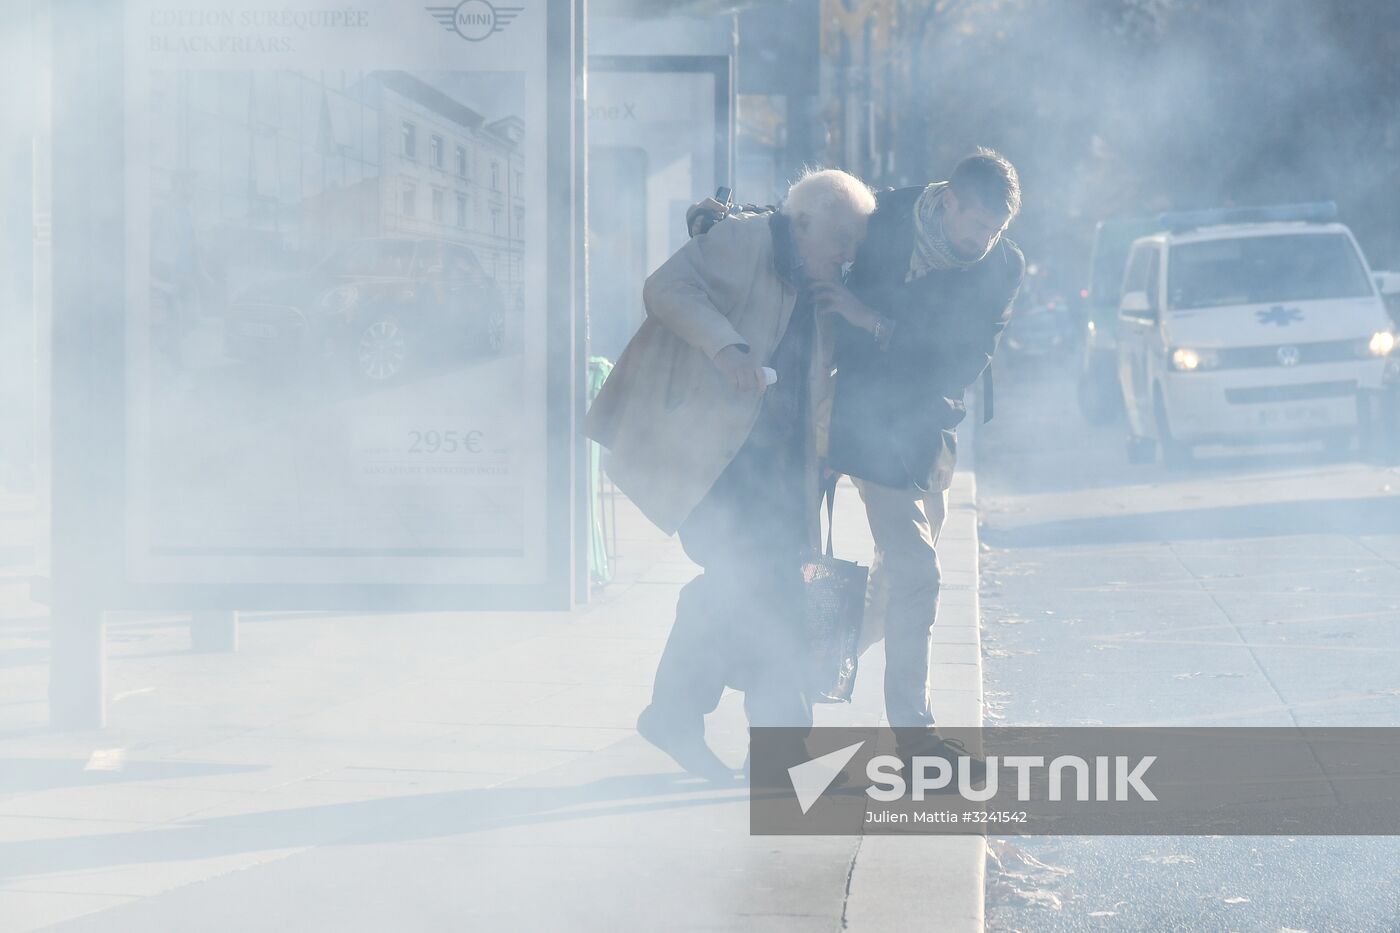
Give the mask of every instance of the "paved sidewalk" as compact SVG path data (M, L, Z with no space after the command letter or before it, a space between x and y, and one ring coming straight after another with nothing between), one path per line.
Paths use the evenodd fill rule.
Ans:
M984 849L980 837L750 837L745 788L719 789L687 778L632 731L672 617L678 588L695 573L674 539L663 538L627 507L620 507L619 579L597 602L574 613L363 615L256 612L243 617L239 654L192 654L187 625L180 617L120 616L109 623L111 726L103 733L48 733L46 611L25 599L23 549L3 548L0 589L0 928L16 932L56 925L65 930L700 929L808 930L981 929ZM976 521L971 474L961 473L942 542L945 588L938 633L936 713L949 726L980 723ZM881 717L883 657L878 645L865 656L854 703L818 709L819 725L872 724ZM745 753L746 730L739 697L728 693L709 723L713 745L735 766ZM837 520L839 554L868 562L871 548L859 498L843 483ZM27 527L22 502L0 502L0 530L21 544Z

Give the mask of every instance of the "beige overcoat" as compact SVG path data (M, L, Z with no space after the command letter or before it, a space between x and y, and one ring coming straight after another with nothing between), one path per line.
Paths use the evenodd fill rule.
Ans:
M797 300L789 241L783 232L775 251L775 233L787 220L776 214L731 217L689 241L646 280L643 295L647 318L621 355L587 414L587 435L609 450L605 467L615 483L662 531L673 534L706 494L746 440L758 416L762 396L731 389L711 360L723 347L745 343L755 359L766 363L783 335ZM805 478L813 505L808 536L812 545L818 544L819 462L824 457L831 396L832 336L830 318L818 313L809 375L811 420L808 426Z

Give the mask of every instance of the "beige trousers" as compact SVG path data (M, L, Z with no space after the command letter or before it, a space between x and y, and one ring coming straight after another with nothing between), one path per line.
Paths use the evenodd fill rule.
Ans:
M929 671L932 628L936 614L940 581L936 544L947 513L950 476L935 476L927 494L914 488L898 489L855 478L854 482L864 502L875 548L868 584L861 651L883 638L886 652L885 695L887 721L893 727L932 727L933 721L929 693Z

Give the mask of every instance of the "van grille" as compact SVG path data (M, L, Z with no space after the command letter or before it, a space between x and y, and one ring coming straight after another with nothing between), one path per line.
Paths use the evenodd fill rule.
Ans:
M1247 368L1280 366L1278 351L1282 346L1294 346L1298 352L1297 365L1357 360L1358 341L1353 340L1332 341L1223 349L1218 351L1220 361L1219 368Z

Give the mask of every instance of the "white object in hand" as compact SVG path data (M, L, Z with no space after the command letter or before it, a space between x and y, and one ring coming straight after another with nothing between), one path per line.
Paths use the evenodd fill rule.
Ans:
M776 370L770 367L762 367L762 371L765 379L765 386L773 386L778 380L778 376Z

